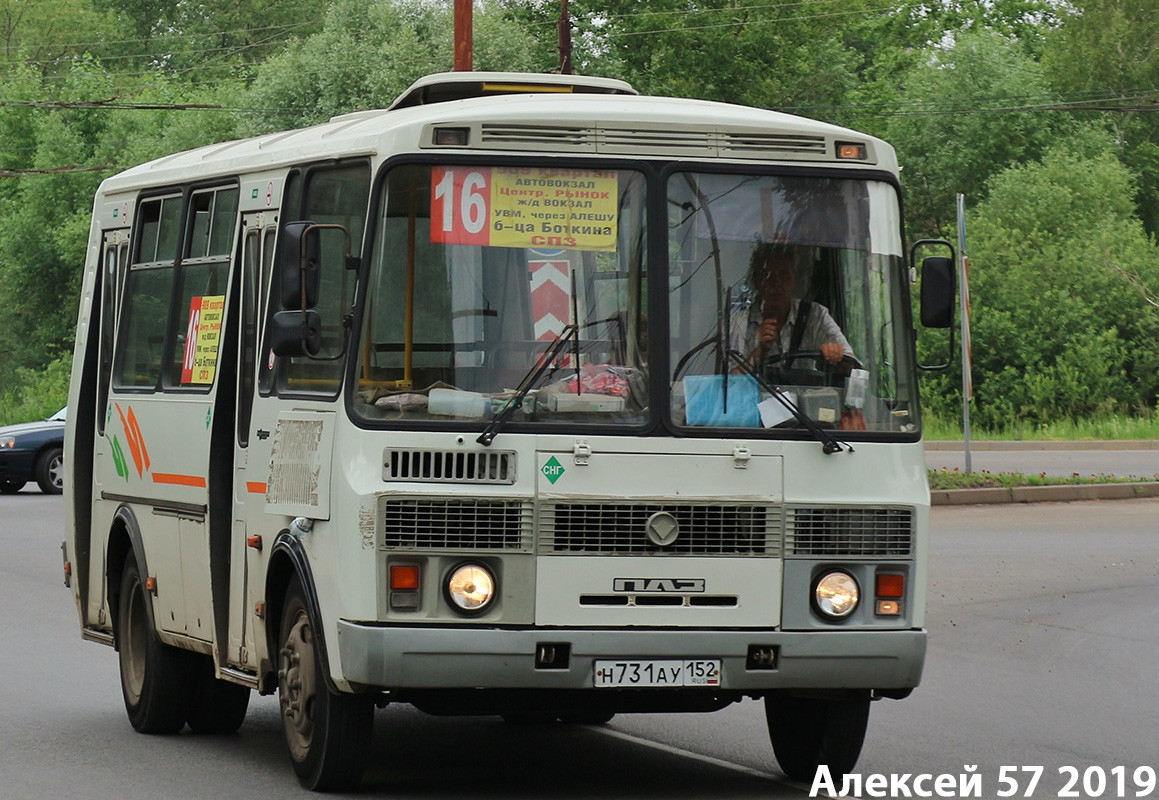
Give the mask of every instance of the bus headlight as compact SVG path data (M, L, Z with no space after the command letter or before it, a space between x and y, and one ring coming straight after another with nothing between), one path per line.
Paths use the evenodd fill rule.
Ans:
M479 613L489 606L495 594L496 583L493 574L484 566L473 563L466 563L458 566L449 573L446 586L448 598L459 611L466 613Z
M826 616L833 619L843 619L855 610L859 601L859 587L856 580L849 574L843 571L833 571L823 575L815 584L814 596L817 609Z

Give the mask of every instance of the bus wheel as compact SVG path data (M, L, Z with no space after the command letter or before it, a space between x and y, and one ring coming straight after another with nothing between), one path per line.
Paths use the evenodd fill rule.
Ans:
M152 626L147 607L148 600L135 557L131 552L126 560L122 577L118 613L117 642L123 698L130 722L138 732L150 734L175 734L184 728L194 687L193 663L189 653L161 642Z
M827 765L833 777L852 772L859 757L867 728L870 697L854 699L800 697L777 693L765 696L765 711L774 754L783 772L792 779L804 782L811 782L819 765Z
M315 644L314 626L307 609L300 581L296 576L288 587L282 618L278 659L278 687L284 731L294 770L303 786L314 791L340 791L354 788L360 782L368 757L373 724L373 703L370 698L348 694L336 694L329 691L324 678L320 654Z
M245 686L216 678L212 656L200 655L195 657L198 663L195 689L187 721L191 730L196 734L211 735L233 734L239 729L246 716L251 690Z

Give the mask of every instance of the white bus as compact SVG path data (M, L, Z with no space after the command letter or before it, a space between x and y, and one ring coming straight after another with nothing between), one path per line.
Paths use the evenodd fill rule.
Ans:
M279 694L291 764L304 786L324 791L357 785L368 757L373 708L397 701L434 714L497 714L509 721L604 722L619 713L714 711L745 698L763 699L773 750L784 773L808 781L821 763L835 773L855 767L873 699L906 697L923 672L928 500L896 158L889 144L853 131L778 113L718 103L639 96L625 82L569 76L455 72L421 79L388 109L342 115L323 125L211 146L158 159L104 180L95 198L77 331L68 420L66 573L77 603L83 637L118 649L125 707L133 727L144 733L233 732L242 724L251 691ZM931 258L922 318L944 328L952 315L952 260ZM774 302L762 293L777 282L792 297Z

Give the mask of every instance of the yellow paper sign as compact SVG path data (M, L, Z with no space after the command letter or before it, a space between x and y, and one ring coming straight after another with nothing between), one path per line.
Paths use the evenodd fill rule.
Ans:
M600 251L616 250L617 229L618 177L616 171L568 168L516 167L496 167L491 170L490 246L529 247Z
M203 296L191 298L182 376L182 384L212 384L215 374L224 312L225 296Z

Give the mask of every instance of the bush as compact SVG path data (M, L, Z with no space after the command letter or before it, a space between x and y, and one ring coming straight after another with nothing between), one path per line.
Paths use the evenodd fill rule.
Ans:
M58 411L67 401L72 357L67 355L50 362L44 370L21 368L15 370L15 384L0 396L0 426L44 419Z

